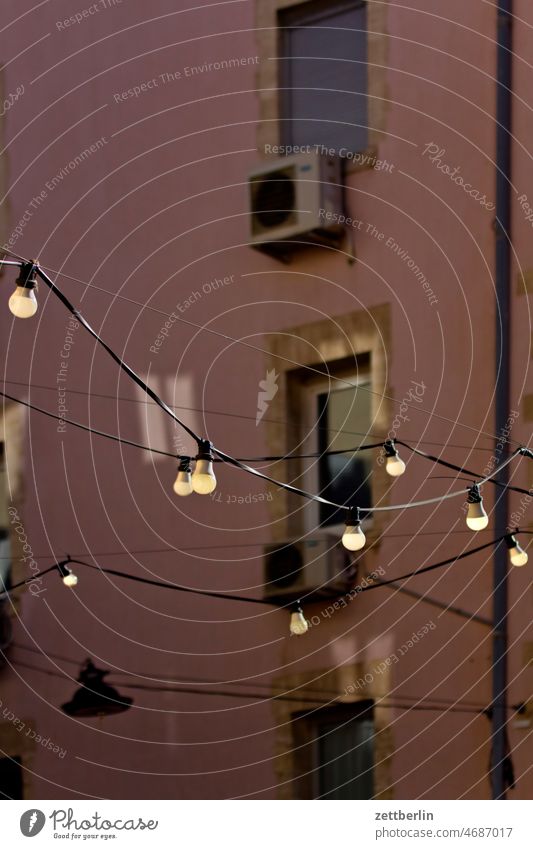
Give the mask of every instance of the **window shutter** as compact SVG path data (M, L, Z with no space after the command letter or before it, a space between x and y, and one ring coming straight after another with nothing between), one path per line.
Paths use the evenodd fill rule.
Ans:
M319 794L321 798L332 799L370 799L373 794L373 721L366 719L320 725L319 752Z
M309 3L280 13L281 56L280 60L281 112L281 134L286 145L321 145L334 149L337 154L345 147L345 152L354 153L364 149L368 146L367 113L367 52L366 3Z

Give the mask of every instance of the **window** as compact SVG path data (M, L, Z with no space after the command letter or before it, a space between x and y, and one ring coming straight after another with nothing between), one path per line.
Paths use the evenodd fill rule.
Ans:
M364 507L372 504L371 481L373 458L371 451L354 454L345 453L334 454L330 452L349 450L371 441L368 437L372 424L370 369L370 356L361 356L354 371L353 358L349 367L342 363L327 363L327 369L333 376L346 380L350 385L345 385L339 380L317 379L306 377L299 371L294 379L300 382L300 391L296 396L300 419L302 454L319 452L319 460L307 460L302 468L302 484L307 491L320 493L323 497L338 504ZM316 505L314 515L310 509L307 513L309 530L318 525L323 527L342 526L345 519L345 512L321 503ZM322 364L321 371L326 370Z
M343 156L368 148L367 10L365 2L317 2L313 1L279 11L278 22L280 36L279 61L281 137L285 145L323 145Z
M0 800L17 799L23 799L23 781L21 760L18 756L14 758L0 758Z
M370 799L373 792L372 780L373 758L373 720L357 718L338 720L332 719L319 723L317 729L318 765L318 797L328 799Z
M304 715L293 719L295 744L299 747L295 781L297 798L317 798L330 800L351 799L371 799L374 792L374 725L372 703L364 702L350 706L320 710L314 720Z
M328 392L321 391L316 395L317 409L317 422L321 423L318 432L318 449L321 454L319 462L319 490L325 498L340 504L369 505L371 501L370 484L371 456L323 453L353 448L363 441L361 434L367 434L370 422L370 403L369 382L360 382L357 391L350 388L335 388ZM320 503L320 523L327 526L342 522L345 517L344 512Z

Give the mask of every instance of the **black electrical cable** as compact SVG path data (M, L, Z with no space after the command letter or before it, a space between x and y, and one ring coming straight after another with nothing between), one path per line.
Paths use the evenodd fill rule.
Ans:
M349 514L353 507L331 502L319 495L311 495L289 484L281 483L246 464L213 446L212 451L229 464L259 477L298 495L344 510ZM433 498L426 498L419 501L411 501L404 504L394 504L378 507L362 507L358 505L357 509L362 513L373 513L394 510L408 510L414 507L422 507L432 504L438 504L449 499L465 494L465 490L461 489L454 492L449 492L444 495L440 495ZM490 481L516 457L529 449L518 448L492 472L477 481L478 487Z
M58 415L39 407L24 400L15 397L1 390L0 391L0 396L4 397L55 420L60 421L98 436L104 437L111 440L157 454L177 459L177 455L163 450L152 448L148 446L96 429Z
M0 390L0 396L22 405L55 420L68 424L88 432L114 441L177 460L182 459L190 459L182 455L154 448L122 437L117 436L83 424L51 412L31 403ZM348 449L341 449L323 452L316 452L302 455L298 454L293 454L281 456L242 458L242 462L271 462L287 460L316 459L325 456L330 456L342 454L354 454L360 451L382 448L383 443L375 443ZM221 462L215 458L215 462Z
M284 455L262 456L247 458L237 458L238 461L247 463L254 462L277 462L289 460L318 459L322 457L346 454L355 454L366 450L379 449L383 447L383 442L359 445L355 448L326 450L321 452L314 452L306 454L296 454L288 453Z
M241 339L237 339L221 332L198 324L181 317L177 317L177 321L208 333L251 349L261 353L289 363L299 368L314 372L323 377L340 382L347 386L354 388L359 387L349 381L308 365L301 363L251 344ZM78 283L90 289L101 292L148 310L164 316L168 318L168 312L150 306L105 289L96 285L56 270L48 269L54 273ZM421 411L454 425L462 427L475 432L487 438L498 439L497 435L482 431L473 427L418 406L406 403L408 408ZM405 402L395 398L366 388L362 386L359 388L372 394L384 398L398 404ZM5 246L0 246L6 253L16 256ZM510 440L517 444L517 440Z
M199 695L223 696L261 702L280 701L318 705L347 704L344 700L340 701L343 694L339 693L336 697L330 699L316 698L305 696L292 696L280 694L256 694L231 691L204 690L199 688L177 688L171 687L143 685L125 682L113 681L114 685L120 688L160 692L169 692ZM395 709L445 713L450 712L484 714L487 708L468 708L464 707L415 704L402 704L390 702L380 701L368 708L368 713L374 708L391 708Z
M93 428L51 412L0 390L0 395L12 401L55 420L60 421L95 435L123 444L176 460L181 459L185 455L179 455L149 446ZM247 458L245 462L274 462L286 460L317 459L324 456L332 456L342 454L354 454L361 451L382 448L384 443L376 443L349 449L342 449L303 455L296 454L280 456L270 456ZM480 475L412 447L408 443L397 440L396 444L402 445L417 455L454 470L464 472L473 478L479 479ZM510 484L503 484L491 478L487 481L520 494L531 495L530 491ZM522 453L527 449L519 448L516 453ZM215 463L224 461L215 458ZM244 462L237 458L236 462Z
M276 609L292 608L295 604L277 605L263 600L205 590L200 590L168 582L136 576L122 571L99 566L68 556L66 558L43 571L10 587L5 587L0 596L8 593L20 587L29 585L55 569L70 563L85 566L101 573L111 575L143 584L206 597L259 604ZM385 581L375 581L363 587L357 585L339 597L349 596L351 601L362 593L401 581L405 581L413 577L453 564L459 560L465 559L500 543L511 535L506 534L460 554ZM308 594L303 593L300 597L300 602L304 603Z
M172 553L190 553L188 552L248 548L262 548L273 545L272 540L247 543L235 543L211 545L204 545L185 547L164 547L152 549L119 549L112 551L94 551L72 552L72 557L104 557L130 555L138 555ZM424 532L414 531L410 533L392 534L387 534L386 539L399 539L410 538L414 540L420 537L444 536L450 531L448 530ZM463 535L478 536L483 533L490 532L491 528L486 528L481 531L475 532L469 529L453 531L454 535ZM34 559L52 559L57 560L57 554L51 553L33 554ZM279 543L278 551L293 544L293 542ZM1 555L0 560L13 560L13 555ZM530 533L517 528L511 533Z
M166 678L162 680L153 677L153 670L149 673L133 672L116 668L111 670L110 674L117 675L125 675L147 679L158 684L175 684L181 686L189 686L203 684L207 686L235 686L244 688L257 687L271 689L275 684L271 681L263 681L221 680L205 679L194 676L187 676L187 681L171 678ZM433 702L454 706L458 704L469 707L483 709L483 705L477 702L472 702L462 699L447 699L443 697L434 697L427 695L423 697L397 694L398 701ZM75 666L80 667L80 661L32 646L27 646L14 641L10 645L16 649L30 652L48 660L55 660ZM315 690L306 683L303 683L287 691L293 694L303 689L307 695L312 694L338 696L338 691L325 689Z
M273 607L277 606L263 600L221 593L205 590L199 590L168 582L145 578L113 569L100 567L75 558L68 557L58 563L65 565L70 563L85 566L102 573L149 585L185 593L192 593L196 595L238 601L248 601L251 603L266 605ZM59 564L55 564L49 568L13 585L8 588L6 586L0 595L10 592L23 586L29 585L40 579L41 577L58 568Z
M165 412L190 436L199 444L200 439L194 431L174 413L172 409L140 378L134 370L130 368L127 364L99 335L79 311L42 269L37 264L34 269L40 278L73 316L102 347L124 372Z
M395 444L404 447L416 455L453 470L457 471L477 480L481 477L478 473L473 472L468 469L444 460L441 458L414 447L402 440L394 440ZM521 494L531 495L530 490L505 484L491 478L490 482L499 487L517 492ZM528 448L522 446L516 450L516 454L520 454L531 458L533 454Z
M205 441L183 422L163 400L126 363L99 335L60 289L38 264L26 261L25 265L32 267L34 271L66 308L129 377L165 412L196 441L200 450ZM217 448L213 445L210 450L227 464L267 481L276 486L312 501L324 504L349 513L351 506L336 503L315 494L310 493L286 483L278 481ZM405 509L437 503L464 494L464 489L435 498L399 505L392 505L377 507L357 507L363 513ZM489 481L517 455L526 449L519 448L491 474L478 481L478 485Z
M271 419L267 417L263 417L262 421L271 423L280 424L295 428L312 427L314 431L320 431L330 433L334 435L346 435L381 440L379 446L383 444L382 436L371 431L359 432L344 429L340 430L314 422L310 422L281 419ZM73 395L78 395L86 398L119 401L147 406L156 406L153 402L144 399L99 393L94 391L89 392L73 388L69 385L68 392ZM245 415L221 410L168 404L175 410L184 410L192 412L197 412L239 419L247 421L256 421L256 415ZM491 447L461 445L449 442L444 443L421 439L417 440L417 444L431 445L442 448L464 449L470 452L474 451L493 452L495 448ZM37 389L57 392L57 386L32 383L31 390ZM2 383L27 388L29 384L25 381L18 381L5 378Z
M0 599L4 595L9 595L10 592L23 586L27 586L40 579L51 572L58 570L58 564L55 563L46 569L34 574L32 577L19 582L13 585L7 586L5 581L0 575L0 588L3 584L4 590L0 589Z
M335 380L355 389L359 388L398 404L406 402L384 394L378 393L363 386L359 386L328 372L322 372L317 368L294 361L290 359L250 344L222 333L187 320L182 317L178 317L178 321L198 329L252 349L264 354L287 362L300 368L314 372L331 380ZM140 307L168 317L168 313L126 297L102 288L60 271L49 269L54 273L64 277L96 291L100 291L113 297L121 299ZM474 427L441 415L421 407L413 405L407 403L407 407L423 412L454 425L462 427L475 432L481 436L495 440L501 439L497 435L482 431ZM28 264L30 261L19 256L3 244L0 249L17 258L23 263ZM517 439L508 441L518 445ZM15 265L18 263L9 263L5 264ZM40 266L41 269L47 266Z
M415 576L435 570L454 563L459 560L466 558L490 547L498 545L510 535L508 533L493 540L448 559L426 566L407 574L401 575L389 580L383 581L376 581L360 590L363 592L392 584L396 582L409 579Z
M282 701L305 704L322 705L329 705L337 703L346 705L346 701L336 702L344 694L338 693L334 698L327 700L316 698L302 697L279 694L262 694L242 693L226 690L206 690L198 688L185 688L143 685L113 680L113 686L125 689L132 689L155 692L169 692L208 696L231 697L259 702ZM404 704L393 702L386 702L381 700L368 708L369 713L373 708L389 708L409 711L413 710L446 713L451 712L466 713L482 715L486 712L487 708L461 708L454 705L446 706L415 704ZM52 670L48 670L28 663L24 661L17 661L16 666L64 680L73 681L68 675Z
M136 372L127 365L99 335L40 266L36 265L35 270L40 278L73 316L102 347L124 372L166 413L196 441L200 450L204 440L200 437L176 415L172 409L144 382ZM304 498L346 511L350 509L345 505L341 505L319 496L308 493L303 490L288 484L278 481L222 452L218 449L213 448L217 455L227 463Z
M387 585L389 588L407 596L423 602L429 605L436 607L445 612L457 615L469 622L474 622L493 629L493 621L487 618L463 609L455 605L444 602L434 598L424 593L414 591L394 582Z

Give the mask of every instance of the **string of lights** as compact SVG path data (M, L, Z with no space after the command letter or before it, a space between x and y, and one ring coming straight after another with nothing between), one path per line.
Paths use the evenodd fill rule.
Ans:
M277 605L263 599L251 598L220 592L196 589L173 583L131 574L123 571L97 565L68 556L63 560L59 561L42 571L9 587L4 584L3 594L8 594L20 587L30 585L56 569L66 587L73 588L78 585L78 576L70 569L70 564L83 566L104 574L164 589L193 594L197 596L263 605L275 609L289 608L291 612L289 633L300 636L308 631L309 625L303 613L302 604L310 596L304 594L297 601L284 605ZM352 602L358 595L371 590L405 581L422 574L449 566L505 541L509 552L510 564L519 567L525 565L528 560L527 552L520 546L515 535L521 531L517 528L513 534L508 533L459 554L384 581L372 580L364 585L358 585L344 595Z
M106 343L54 282L35 261L20 260L15 290L9 300L9 308L16 317L28 318L34 315L37 309L35 290L38 276L66 308L137 386L184 430L191 437L196 441L198 448L193 472L191 464L192 458L181 457L174 486L175 493L184 497L194 492L205 495L213 492L217 484L212 463L217 457L227 464L267 481L280 488L312 501L327 505L346 513L346 525L342 540L343 544L348 550L357 551L365 546L366 538L361 526L361 515L381 511L402 510L439 503L464 494L464 489L447 493L436 497L407 503L370 507L339 504L317 494L313 494L287 483L279 481L214 446L212 442L196 434L120 356ZM492 479L518 455L533 457L533 452L520 446L504 461L492 471L467 488L468 504L467 525L473 530L482 530L488 525L488 516L484 508L480 488L485 483ZM383 445L386 456L386 469L391 476L396 477L404 473L406 468L393 440L387 440ZM7 265L18 265L8 261Z
M368 392L391 401L397 404L406 403L408 408L426 413L447 423L467 429L481 436L495 440L500 440L498 436L426 409L417 405L412 405L404 401L385 394L379 393L362 385L358 385L337 376L327 371L323 372L315 367L300 363L283 356L264 349L240 339L235 338L214 329L198 324L179 316L177 321L206 333L211 334L232 342L246 347L268 356L272 356L295 366L315 373L330 380L339 382L349 387ZM47 268L51 272L78 283L86 287L125 301L168 318L168 313L162 310L108 290L60 271ZM3 264L19 266L23 263L29 264L28 260L20 256L4 245L0 247L6 254L16 257L21 262L12 262L0 260ZM516 440L509 438L509 442L519 444Z
M97 435L144 450L181 460L175 487L176 494L188 494L193 490L189 488L190 459L119 437L79 423L69 420L72 425ZM367 449L384 448L387 455L387 469L391 475L396 476L405 472L405 465L399 456L391 440L384 444L380 443L350 449L327 452L325 454L350 454ZM517 455L533 456L530 450L522 447L516 450L512 456L489 475L479 481L478 486L489 481L495 484L529 496L529 490L509 485L500 484L494 477L499 471ZM414 448L404 441L400 443L417 455L474 477L478 476L469 470ZM414 502L404 505L395 505L373 508L359 508L363 512L372 512L372 510L394 510L434 503L463 493L459 492L452 493L429 500ZM56 420L67 421L55 414L0 390L0 395ZM246 462L262 462L270 460L301 459L324 456L324 453L314 455L289 455L274 457L251 458ZM268 479L280 486L287 487L287 485ZM364 543L360 529L358 535Z
M343 510L349 509L344 505L339 505L321 496L308 493L301 489L274 479L214 447L211 441L196 434L152 389L99 335L65 295L37 263L28 261L20 263L20 270L15 289L9 300L10 309L15 316L21 318L33 317L38 307L34 292L38 276L74 317L139 388L146 394L190 436L196 441L198 447L193 474L189 459L181 459L174 488L175 492L180 495L187 495L193 492L205 495L214 491L217 484L213 469L214 453L225 462L306 499L316 501Z
M40 413L50 418L66 423L90 433L123 444L176 460L183 461L182 467L179 471L187 471L191 458L186 457L152 447L90 427L79 422L60 416L22 399L18 398L0 390L0 396ZM394 455L386 443L376 443L351 448L305 454L292 454L246 458L245 462L276 462L288 460L317 459L321 457L348 454L355 454L361 451L378 449L389 450L390 454L387 458L387 471L391 474L402 474L405 470L405 465L398 455ZM468 469L449 462L438 457L416 449L404 441L396 440L394 444L400 444L417 455L438 464L465 474L472 478L479 478L479 474ZM525 495L531 495L529 490L509 484L503 484L492 477L485 480L497 486ZM177 494L189 494L188 477L179 475L175 484ZM525 454L529 449L518 449L516 453ZM222 462L215 457L213 462ZM184 483L183 491L180 483Z
M158 449L93 428L76 421L60 416L22 399L0 390L0 395L12 401L51 418L84 430L93 434L107 438L130 446L175 459L182 459L182 455ZM304 454L292 453L287 453L283 455L271 455L246 458L236 458L246 462L277 462L289 460L316 459L326 456L349 454L355 454L361 451L376 449L387 451L387 443L393 440L369 444L364 444L351 448L321 451ZM472 478L480 478L479 474L468 469L444 460L440 457L427 453L415 448L405 441L396 439L393 444L403 446L417 455L448 468L461 472ZM494 479L490 479L493 484L523 494L530 494L529 490L501 483ZM406 470L402 460L398 465L398 474L402 474ZM393 461L389 466L389 470L395 466ZM390 455L394 460L394 453ZM214 462L221 462L215 458ZM524 448L521 453L526 453Z

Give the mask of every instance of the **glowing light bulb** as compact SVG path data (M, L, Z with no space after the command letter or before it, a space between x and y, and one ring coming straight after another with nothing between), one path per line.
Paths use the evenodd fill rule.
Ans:
M366 542L366 537L362 530L358 507L355 511L351 510L349 512L344 533L342 537L342 544L347 550L354 551L362 550Z
M489 523L489 519L483 505L483 500L477 484L475 484L469 489L468 496L468 503L469 505L466 520L467 525L471 530L478 531L485 529Z
M68 570L68 574L65 575L62 580L65 586L70 587L75 587L78 583L78 579L76 575L72 571Z
M63 561L56 564L59 573L65 586L70 587L75 587L78 582L78 578L67 565L67 561Z
M302 608L299 606L292 612L290 620L290 633L293 635L302 635L308 631L309 627L308 623L303 613Z
M528 561L528 554L520 545L514 536L506 537L506 543L508 547L510 561L513 566L520 567L526 565Z
M201 459L196 461L195 469L192 478L192 486L195 493L202 494L210 494L215 490L217 483L216 478L214 474L212 461L209 461L205 459Z
M406 464L400 457L393 440L387 440L384 444L384 448L387 459L386 460L386 472L391 476L396 477L402 475L406 469Z
M34 291L23 286L17 286L14 292L10 297L8 303L10 311L15 317L22 318L32 317L36 313L38 306Z
M182 459L178 468L177 476L173 486L174 491L177 495L186 496L192 493L193 489L190 463L189 459Z
M195 493L202 494L210 494L215 490L217 483L213 468L213 462L214 458L211 452L212 446L208 440L202 440L199 447L199 452L196 458L195 468L192 477L192 486Z
M489 523L489 518L481 502L469 505L466 521L467 525L471 530L478 531L485 529Z
M20 274L16 282L16 287L8 302L9 308L13 315L19 318L27 318L31 317L36 313L38 306L34 290L36 285L35 266L33 263L28 263L21 266Z

